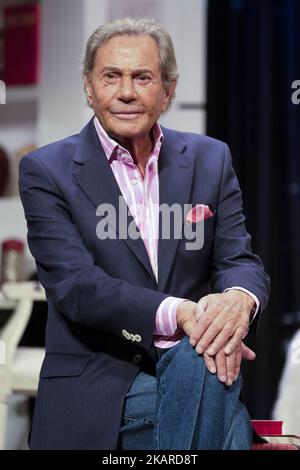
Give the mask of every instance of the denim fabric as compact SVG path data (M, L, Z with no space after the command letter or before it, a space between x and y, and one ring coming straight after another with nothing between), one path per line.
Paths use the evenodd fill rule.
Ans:
M152 375L144 371L140 372L126 395L122 425L120 431L120 443L119 448L131 450L171 450L230 449L243 450L250 449L252 444L252 435L249 415L245 407L239 398L241 387L241 376L232 386L228 387L219 381L216 375L209 373L203 360L190 345L187 336L175 346L167 350L154 348L150 351L149 358L156 363L156 374Z

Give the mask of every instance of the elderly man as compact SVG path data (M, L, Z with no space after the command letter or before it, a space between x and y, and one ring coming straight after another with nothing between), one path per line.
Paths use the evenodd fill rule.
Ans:
M245 230L240 189L232 167L230 153L224 143L205 137L162 128L158 122L160 115L168 109L175 91L178 74L172 42L165 29L152 20L126 18L101 26L89 37L83 64L84 84L88 102L96 114L81 133L32 152L22 159L20 167L20 191L28 224L28 242L36 261L39 277L47 293L49 311L46 338L46 356L42 367L30 441L31 449L248 449L252 443L249 416L239 398L241 385L240 368L241 358L252 360L256 355L241 342L267 302L269 285L260 260L251 252L250 237ZM160 208L164 206L184 209L175 213L169 234L163 233L165 214ZM194 244L190 242L192 233L200 235ZM181 237L173 233L176 224Z

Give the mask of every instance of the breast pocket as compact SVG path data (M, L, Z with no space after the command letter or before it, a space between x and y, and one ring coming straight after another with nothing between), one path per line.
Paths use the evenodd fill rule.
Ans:
M215 223L215 217L213 216L206 220L190 223L185 223L184 228L183 238L184 246L186 251L200 251L206 248L205 244L206 245L210 244L213 238Z

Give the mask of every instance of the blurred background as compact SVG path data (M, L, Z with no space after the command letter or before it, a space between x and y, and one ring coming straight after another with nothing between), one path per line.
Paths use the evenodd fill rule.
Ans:
M6 278L5 263L10 252L14 251L23 263L15 277L17 281L36 278L34 263L26 244L26 228L17 188L17 169L19 159L31 149L78 132L93 114L85 103L80 70L80 61L89 35L103 22L122 16L145 16L154 18L164 25L171 35L175 46L180 75L175 100L169 112L161 119L161 123L170 128L206 134L227 142L231 148L234 165L243 193L247 227L252 236L252 248L260 255L272 280L272 295L270 303L262 318L257 336L248 338L247 342L258 354L254 363L244 365L244 397L252 419L270 419L278 396L279 384L291 339L300 327L300 111L300 41L300 0L0 0L0 79L5 83L0 90L0 206L0 231L2 282L15 279ZM20 344L42 347L46 315L45 301L33 304L32 316ZM9 435L6 446L13 449L23 445L19 430L29 426L18 415L22 398L18 405L12 404L6 431ZM10 310L0 297L0 329L9 318ZM300 365L294 374L300 377ZM0 385L0 421L1 417L1 389ZM300 378L299 387L294 391L300 395Z

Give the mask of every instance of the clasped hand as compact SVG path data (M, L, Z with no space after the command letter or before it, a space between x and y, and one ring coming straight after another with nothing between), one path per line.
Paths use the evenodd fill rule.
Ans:
M255 359L255 353L243 343L243 339L247 333L249 328L249 317L255 304L254 300L247 293L233 289L221 294L211 294L204 297L197 303L189 301L186 301L181 304L177 312L177 322L179 327L181 327L190 338L190 344L195 347L196 351L203 356L206 366L211 373L217 373L219 380L230 386L236 380L239 374L242 359L249 360Z

